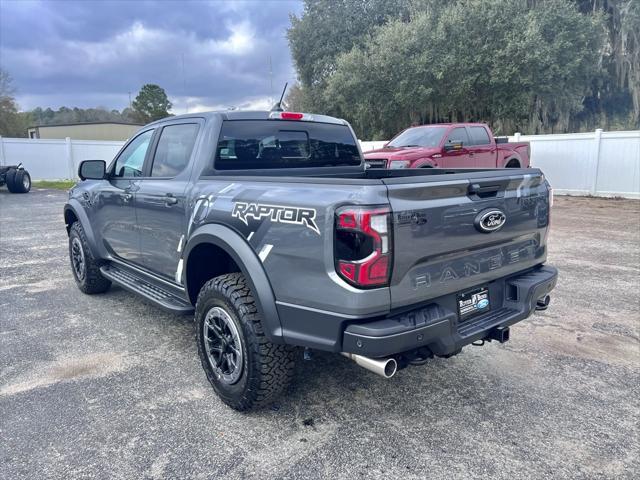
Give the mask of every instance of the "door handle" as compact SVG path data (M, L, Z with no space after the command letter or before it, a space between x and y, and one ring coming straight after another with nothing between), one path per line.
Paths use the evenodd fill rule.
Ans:
M469 185L468 190L468 195L474 195L480 198L487 198L491 197L502 196L503 195L498 195L501 191L503 189L503 185L482 185L477 183Z
M178 199L171 194L166 194L165 199L165 204L168 206L176 205L178 203Z
M124 202L128 202L133 198L133 194L129 193L124 193L120 195Z

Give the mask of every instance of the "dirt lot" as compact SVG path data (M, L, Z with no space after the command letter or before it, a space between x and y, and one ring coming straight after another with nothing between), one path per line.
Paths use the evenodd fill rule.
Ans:
M198 362L191 318L170 315L115 287L105 295L89 297L77 291L68 266L66 237L61 214L66 193L42 190L26 195L10 195L3 189L0 195L0 478L407 478L637 478L640 473L639 421L640 403L639 283L640 279L640 202L579 198L557 198L553 212L550 261L561 270L551 308L512 328L510 343L467 348L460 356L404 370L391 380L381 379L339 356L316 354L312 361L299 361L297 379L288 396L270 410L244 415L226 408L214 395Z

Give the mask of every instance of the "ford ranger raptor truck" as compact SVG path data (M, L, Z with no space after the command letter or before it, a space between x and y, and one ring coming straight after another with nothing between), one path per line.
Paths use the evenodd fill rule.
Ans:
M384 377L392 377L398 369L423 362L434 356L449 357L473 342L509 340L510 326L527 318L536 308L546 308L558 271L546 264L551 196L549 186L539 169L367 169L352 127L343 120L321 115L281 111L263 112L226 111L170 117L145 126L127 142L108 166L103 160L85 160L79 167L80 182L71 189L64 210L72 272L80 291L89 294L103 293L114 283L173 313L194 314L199 356L207 378L223 402L240 411L270 403L290 382L297 346L337 353Z

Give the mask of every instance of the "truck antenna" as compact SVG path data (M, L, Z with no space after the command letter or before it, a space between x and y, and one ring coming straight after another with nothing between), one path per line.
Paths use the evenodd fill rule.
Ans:
M281 95L280 100L271 108L271 112L272 111L280 112L283 111L282 104L283 99L288 85L288 82L286 82Z

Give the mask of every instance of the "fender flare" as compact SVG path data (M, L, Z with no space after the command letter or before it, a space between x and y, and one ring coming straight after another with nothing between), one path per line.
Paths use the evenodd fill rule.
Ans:
M190 236L184 249L182 277L184 281L186 292L189 292L187 269L189 255L196 246L205 243L214 245L225 251L236 263L247 280L255 299L257 308L264 321L264 332L271 343L285 344L280 320L276 305L275 297L269 280L262 264L255 252L243 237L231 229L220 224L206 224L196 229Z
M91 252L96 259L101 257L94 233L88 217L79 201L72 198L64 205L64 212L65 218L68 211L72 212L80 223L85 233ZM65 225L66 223L66 217L65 219Z

